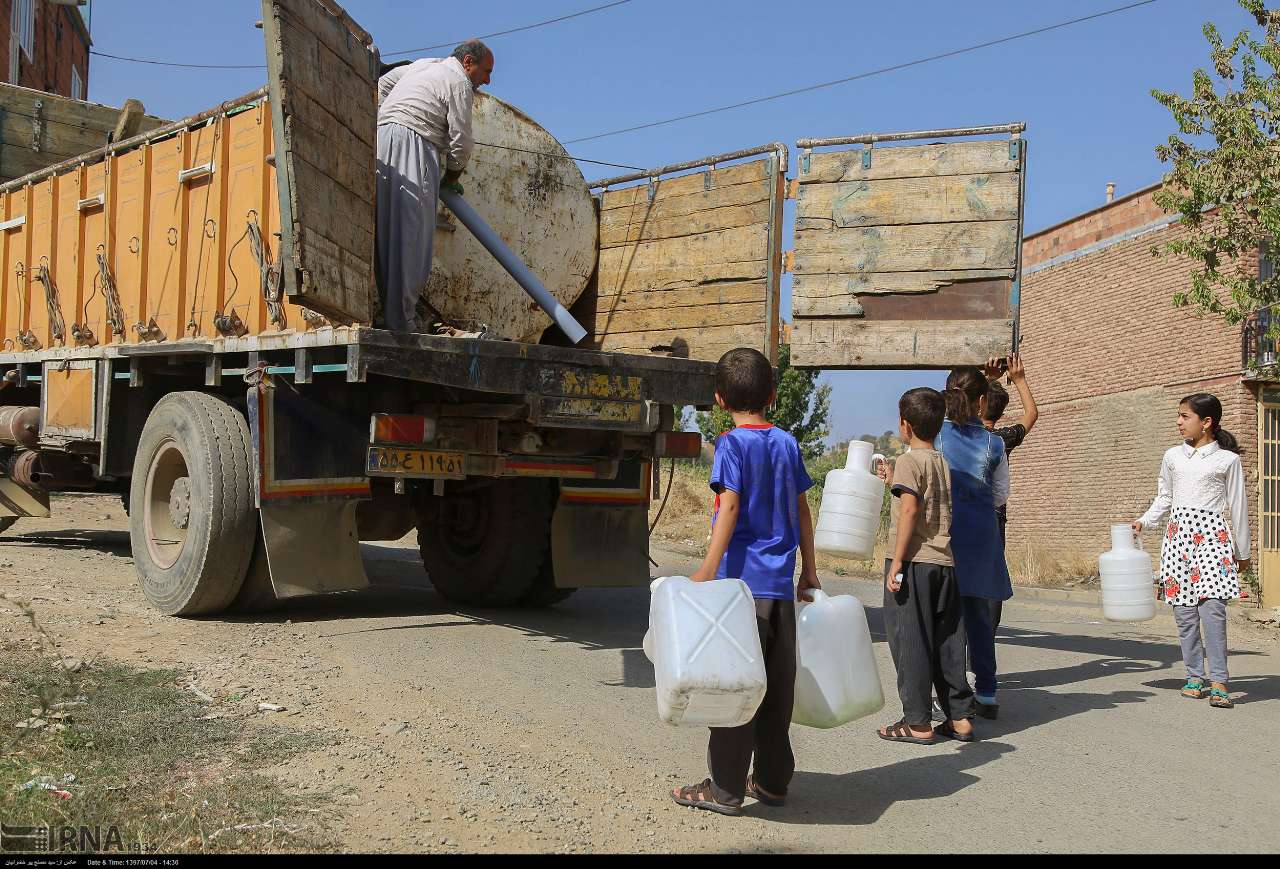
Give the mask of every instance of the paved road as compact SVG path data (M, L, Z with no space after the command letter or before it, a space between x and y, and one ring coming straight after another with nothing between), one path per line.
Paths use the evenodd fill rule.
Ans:
M899 716L875 586L826 576L828 592L859 594L868 609L888 704L881 714L832 731L793 729L798 768L789 805L775 810L749 802L746 818L730 819L678 807L664 796L670 786L704 777L705 731L668 728L657 721L651 667L639 649L648 616L646 589L583 591L551 611L455 611L428 589L402 587L299 603L266 618L207 621L170 620L151 614L134 583L122 518L108 510L90 533L71 532L67 518L16 528L0 541L0 584L23 596L42 596L38 606L69 644L146 664L188 667L208 691L249 687L245 704L278 700L300 713L291 724L339 729L345 743L279 771L292 786L346 784L359 794L344 831L352 850L435 850L868 851L1165 851L1209 848L1258 851L1280 850L1280 729L1280 647L1273 635L1233 625L1231 666L1238 707L1228 712L1179 697L1182 669L1170 618L1135 626L1106 624L1093 607L1014 601L1006 607L999 648L1003 677L1000 721L978 722L980 742L926 747L882 743L872 729ZM421 583L422 572L409 541L365 547L369 572L381 582ZM688 556L657 552L664 573L685 573L695 565ZM4 615L5 630L21 631L21 619Z

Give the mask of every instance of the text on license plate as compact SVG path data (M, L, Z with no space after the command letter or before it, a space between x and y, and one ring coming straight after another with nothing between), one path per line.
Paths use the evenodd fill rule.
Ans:
M465 453L391 447L369 446L368 451L367 471L372 474L381 474L451 478L465 478Z

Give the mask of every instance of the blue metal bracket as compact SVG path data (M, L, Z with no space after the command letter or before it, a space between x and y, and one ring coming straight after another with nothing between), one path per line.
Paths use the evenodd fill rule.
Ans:
M1020 307L1020 278L1013 281L1010 296L1010 303L1011 309L1016 310Z
M1017 139L1011 139L1009 143L1009 159L1012 161L1017 161L1019 157L1021 141Z
M801 171L807 174L810 170L810 162L811 152L806 150L801 157Z
M862 168L868 171L871 167L872 159L871 150L871 146L868 145L862 149Z

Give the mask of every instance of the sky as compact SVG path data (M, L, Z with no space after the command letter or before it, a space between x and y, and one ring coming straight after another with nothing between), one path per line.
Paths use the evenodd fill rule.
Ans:
M648 168L780 140L794 146L795 139L1026 121L1028 152L1025 228L1029 234L1104 203L1107 181L1122 195L1159 181L1163 170L1153 151L1174 129L1170 116L1149 94L1152 88L1189 93L1193 69L1209 64L1202 26L1210 18L1231 35L1250 22L1234 0L1157 0L1149 5L989 48L787 98L649 129L566 145L573 155ZM525 32L490 38L497 62L489 91L524 110L562 142L850 76L1122 6L1133 0L920 0L886 3L812 0L796 5L734 0L632 0L622 5ZM261 4L255 0L98 2L87 8L95 50L125 56L192 63L255 64L262 62ZM491 0L483 4L429 3L404 0L351 0L343 5L387 54L504 30L602 5L609 0ZM265 84L265 70L194 70L130 63L92 56L88 99L114 105L139 97L152 114L173 118L196 113ZM916 385L941 386L944 372L854 372L824 373L833 386L831 441L897 428L897 396ZM583 164L588 180L623 171ZM789 276L784 283L783 319L790 319ZM406 56L443 56L446 48Z

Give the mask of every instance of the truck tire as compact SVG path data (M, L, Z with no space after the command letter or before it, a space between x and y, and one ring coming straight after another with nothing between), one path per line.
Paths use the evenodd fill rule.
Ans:
M549 549L538 574L530 588L518 603L522 606L539 608L550 606L560 602L571 596L578 589L574 588L559 588L555 584L551 553Z
M444 495L432 517L419 506L419 542L422 559L432 585L447 601L490 608L516 605L533 587L549 550L551 515L550 481L537 479L497 479L492 483Z
M130 535L134 560L144 594L162 614L184 616L220 613L234 600L242 585L257 536L257 519L250 473L252 465L249 430L244 416L222 399L197 392L177 392L163 397L150 412L137 447L130 487Z
M245 577L238 593L229 608L230 612L249 614L269 612L277 608L280 602L275 593L271 580L265 545L259 531Z

